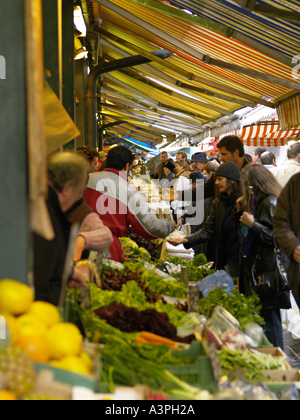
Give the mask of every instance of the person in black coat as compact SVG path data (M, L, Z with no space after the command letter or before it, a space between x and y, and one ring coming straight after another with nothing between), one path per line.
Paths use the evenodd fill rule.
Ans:
M237 200L237 218L239 222L238 228L240 233L241 255L239 286L240 292L248 296L254 293L251 285L252 273L252 269L255 263L256 277L260 274L274 272L276 267L276 261L274 251L273 215L277 202L277 197L280 195L281 187L276 180L270 171L262 165L250 165L242 170L241 176L243 192L243 196ZM266 300L260 295L262 307L261 315L264 319L266 324L266 335L270 342L275 346L283 348L283 337L280 312L280 308L288 309L283 306L283 301L275 301L275 296L269 296Z
M239 276L239 241L238 234L235 229L235 223L234 212L237 198L241 195L240 175L240 171L237 165L233 162L226 162L219 167L215 173L216 180L215 182L217 198L214 199L209 216L201 229L192 235L185 238L175 238L168 241L175 246L181 244L186 248L192 248L197 245L204 243L210 239L214 240L215 247L214 268L217 270L226 269L233 278Z

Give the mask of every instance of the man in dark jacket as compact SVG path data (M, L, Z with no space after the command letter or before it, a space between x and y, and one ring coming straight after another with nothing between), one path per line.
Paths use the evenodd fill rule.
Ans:
M293 176L288 182L282 191L278 199L273 218L274 228L274 233L279 245L287 256L289 268L289 280L296 300L298 305L300 304L299 282L300 266L300 183L300 173Z
M36 234L33 234L34 262L34 275L35 299L52 303L56 306L58 305L62 284L62 279L69 240L71 224L64 213L68 211L82 196L85 189L88 177L88 164L85 158L75 153L67 152L53 154L48 161L48 175L49 191L46 203L53 228L55 236L52 240L48 240ZM75 269L70 268L69 286L85 286L85 280L81 273Z

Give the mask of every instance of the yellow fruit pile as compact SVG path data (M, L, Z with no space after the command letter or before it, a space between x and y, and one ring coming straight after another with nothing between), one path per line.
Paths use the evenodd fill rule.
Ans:
M79 329L72 323L61 322L61 318L59 310L53 305L49 303L40 301L34 301L34 296L30 288L26 285L16 281L8 279L0 280L0 314L5 317L8 333L10 336L12 345L20 348L27 353L32 361L49 364L59 368L82 374L88 374L92 373L92 362L90 356L82 350L83 337Z

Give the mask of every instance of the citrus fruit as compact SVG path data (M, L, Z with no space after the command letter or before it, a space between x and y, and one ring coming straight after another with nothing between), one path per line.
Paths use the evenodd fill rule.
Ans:
M50 347L45 337L39 336L27 336L21 337L18 341L17 346L27 353L32 361L36 362L45 363L49 361L50 357Z
M93 370L93 363L92 359L88 353L83 351L80 355L80 359L84 362L90 374Z
M55 306L50 303L41 301L36 301L31 304L28 313L33 315L40 319L47 327L51 327L53 325L60 323L61 319L61 316L59 310Z
M7 390L0 390L0 400L17 400L17 398L11 391Z
M90 372L86 364L80 357L72 356L68 356L60 360L59 365L62 369L70 371L75 373L82 374L89 374Z
M9 315L4 315L5 321L6 321L6 325L8 332L7 336L9 336L11 341L11 345L15 345L18 340L20 336L20 329L16 317Z
M46 337L50 345L51 357L53 359L59 360L67 356L78 356L81 352L82 348L82 344L83 338L78 327L71 323L62 323L52 326L48 332Z
M19 315L23 314L27 312L34 299L34 295L31 289L26 285L20 282L10 279L2 279L0 282L0 311L7 312L14 315Z
M17 322L19 327L20 337L31 336L45 336L47 331L47 327L44 323L40 321L40 319L33 315L29 314L24 314L17 318Z

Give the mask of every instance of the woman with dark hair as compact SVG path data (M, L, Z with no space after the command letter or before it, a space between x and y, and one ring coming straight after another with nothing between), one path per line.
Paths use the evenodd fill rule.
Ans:
M165 176L166 177L162 180L167 180L166 185L166 187L169 187L170 184L173 180L175 176L175 171L176 167L175 164L169 161L167 161L163 169ZM164 185L163 186L164 188Z
M240 223L239 227L241 247L241 258L239 284L240 292L248 296L254 293L251 287L252 270L255 263L256 277L263 274L274 272L276 267L276 263L274 251L273 214L277 203L277 199L281 191L281 187L276 180L270 171L262 165L249 165L242 170L241 175L243 195L237 201L237 213ZM266 335L271 343L275 346L283 348L283 339L281 319L280 314L281 302L275 302L274 297L270 296L266 299L261 296L262 307L261 315L264 319L266 324Z
M169 242L175 246L184 243L184 247L188 249L205 242L212 238L215 245L215 269L219 270L226 269L233 278L239 276L239 245L238 234L235 229L234 211L237 198L241 195L240 172L238 166L233 162L227 162L219 166L215 173L215 179L216 197L213 202L209 216L200 230L192 235L185 238L175 238Z
M88 160L89 164L89 173L97 172L98 170L98 161L99 153L93 148L89 146L79 146L76 150L77 153L83 156Z

